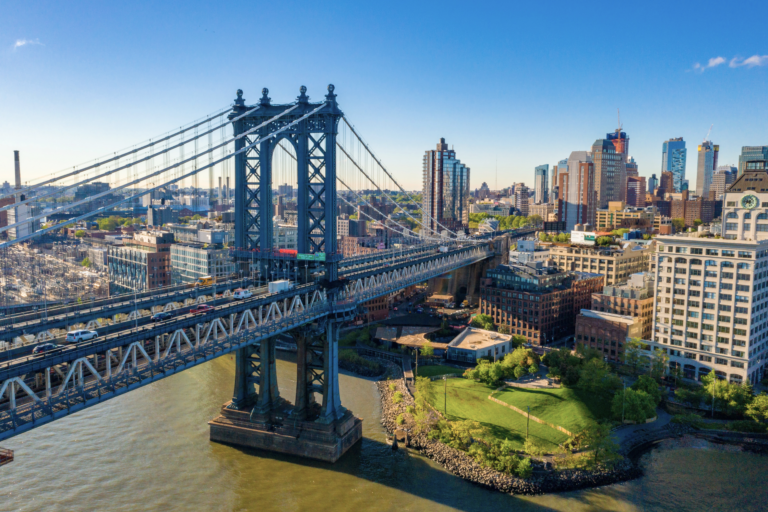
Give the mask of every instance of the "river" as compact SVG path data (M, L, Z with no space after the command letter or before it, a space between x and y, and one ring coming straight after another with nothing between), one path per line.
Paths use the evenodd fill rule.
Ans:
M232 394L234 363L228 355L1 443L15 451L16 461L0 469L0 511L299 511L310 510L359 511L445 511L548 510L571 511L614 510L621 511L766 510L768 457L736 452L702 443L695 446L656 448L641 458L647 476L635 481L588 491L536 497L513 497L481 489L449 474L425 458L401 450L394 452L385 443L377 391L373 382L350 375L341 375L342 403L364 419L364 439L335 464L320 463L222 445L208 441L208 422ZM295 364L279 360L278 371L282 395L293 397Z

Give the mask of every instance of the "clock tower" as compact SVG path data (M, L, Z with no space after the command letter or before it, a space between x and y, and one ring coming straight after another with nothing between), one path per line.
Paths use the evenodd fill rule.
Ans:
M748 240L755 241L768 240L768 167L764 161L761 169L748 170L735 181L723 195L723 237L732 240Z

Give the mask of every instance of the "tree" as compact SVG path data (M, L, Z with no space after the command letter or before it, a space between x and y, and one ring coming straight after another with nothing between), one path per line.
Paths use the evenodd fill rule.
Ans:
M755 421L762 422L768 422L768 394L762 393L755 397L750 404L746 407L745 415L751 418Z
M676 232L680 232L684 230L685 228L685 220L680 218L676 218L671 221L674 228Z
M540 241L545 242L549 241L549 237L546 232L541 232L540 231L539 236Z
M702 224L703 224L702 220L700 219L694 219L693 223L696 228Z
M416 389L414 399L418 408L424 410L428 409L428 403L434 401L434 389L431 385L430 379L426 377L416 377L416 381L415 385Z
M629 388L616 393L613 398L611 410L614 418L618 420L623 419L633 421L637 423L644 423L646 420L655 416L656 405L653 399L646 391Z
M201 220L202 218L199 214L195 214L197 215L192 216L191 220Z
M510 334L511 329L509 325L505 324L502 324L498 326L498 332L502 334Z
M641 353L641 340L638 338L633 338L625 343L624 350L624 363L631 367L633 372L637 374L637 367L639 366Z
M535 363L532 363L528 369L528 372L533 375L537 374L539 372L539 368L537 364Z
M669 360L669 356L666 351L657 347L653 352L651 363L651 374L655 379L659 380L663 377L667 370Z
M584 363L580 372L580 377L578 383L579 387L594 393L602 393L616 386L611 377L619 379L610 372L610 367L604 361L597 359L592 359Z
M511 340L514 347L517 348L521 347L523 345L527 342L527 338L525 336L519 335L513 335Z
M81 238L85 236L86 234L87 233L83 230L77 230L75 233L75 235L76 237Z
M516 379L522 378L522 377L528 373L524 367L522 366L516 366L514 370L514 375Z
M607 236L601 236L596 238L596 245L601 246L608 246L615 242L614 241L613 237Z
M616 452L618 445L612 439L609 425L594 422L590 422L581 434L582 440L582 444L594 451L594 463L597 464L601 455L608 455Z
M434 347L430 345L427 341L421 348L420 351L422 356L425 357L430 357L434 356Z
M637 381L631 386L632 389L638 391L643 391L649 395L653 400L656 407L662 401L662 392L657 382L652 377L645 375L641 375Z
M529 220L534 226L539 227L543 224L543 220L541 216L536 214L537 215L532 215L528 217Z
M84 267L91 267L92 265L91 260L87 257L82 260L81 265Z
M492 316L484 314L479 314L472 319L471 326L474 327L486 330L492 330L494 326Z

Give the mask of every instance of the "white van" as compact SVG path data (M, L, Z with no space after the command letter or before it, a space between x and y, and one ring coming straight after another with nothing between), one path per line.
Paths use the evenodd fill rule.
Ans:
M97 337L98 335L97 331L83 330L75 330L67 333L65 341L69 343L74 343L89 340Z
M237 288L239 289L236 289L233 295L234 299L240 300L249 298L253 295L251 291L247 289Z

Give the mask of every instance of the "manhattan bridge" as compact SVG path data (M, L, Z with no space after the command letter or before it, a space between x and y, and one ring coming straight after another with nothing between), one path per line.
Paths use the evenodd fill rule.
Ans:
M51 329L98 328L99 337L37 354L27 354L0 362L0 440L6 439L224 355L234 353L236 368L233 396L210 423L210 439L335 462L362 434L362 420L343 407L339 391L338 342L340 325L352 319L365 302L466 267L505 259L510 236L469 238L452 231L427 214L413 196L400 186L339 108L332 84L322 102L311 102L303 85L296 100L287 104L273 103L266 88L256 105L248 105L239 89L234 104L177 130L88 164L59 173L0 197L16 196L15 204L0 207L1 212L58 195L97 180L110 180L112 189L54 209L54 213L78 211L78 215L53 226L42 227L0 244L0 257L6 258L11 246L101 214L172 184L196 183L201 172L208 171L211 188L214 169L234 167L235 242L229 254L242 274L252 277L193 288L179 286L151 292L131 293L89 303L48 309L45 316L21 313L4 318L0 327L0 341L33 334L37 343L54 339ZM401 225L402 248L343 258L337 247L338 200L351 206L364 204L385 217L359 190L374 188L393 210L411 218L419 233ZM273 250L273 184L287 177L277 158L291 162L297 187L297 251L305 260ZM276 336L291 335L297 346L296 397L280 397L276 369ZM295 286L270 294L253 276L287 278ZM149 324L140 312L175 311L177 316ZM226 300L237 287L249 287L254 295L242 301ZM90 211L72 210L105 196L109 203ZM48 212L0 228L1 233L52 214ZM206 303L214 307L203 314L188 313L190 305ZM437 233L426 228L428 219L441 228ZM104 318L114 319L108 329L100 329ZM14 272L4 264L4 272Z

